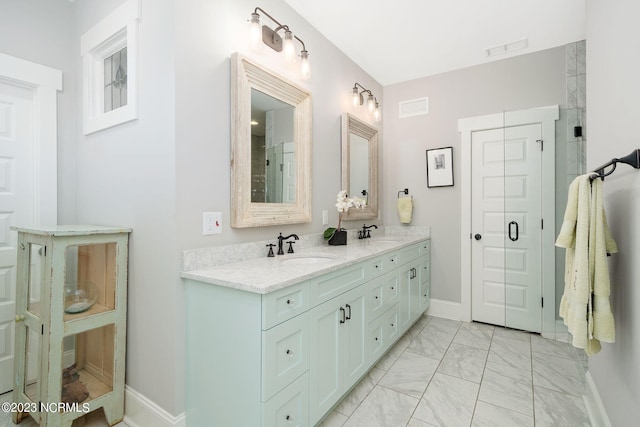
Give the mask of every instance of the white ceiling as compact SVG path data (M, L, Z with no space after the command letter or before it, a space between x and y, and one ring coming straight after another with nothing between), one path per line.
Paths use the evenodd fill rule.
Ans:
M585 38L585 0L284 0L295 10L382 85L392 84L558 46ZM528 48L487 58L485 49L521 40L527 38ZM313 46L307 46L309 53L313 55Z

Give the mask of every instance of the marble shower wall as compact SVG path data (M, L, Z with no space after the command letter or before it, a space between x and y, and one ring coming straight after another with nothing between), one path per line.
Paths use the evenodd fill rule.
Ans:
M586 145L587 137L586 114L586 42L584 40L566 45L567 118L567 182L569 183L577 176L586 172ZM582 136L577 138L573 132L576 126L582 126Z

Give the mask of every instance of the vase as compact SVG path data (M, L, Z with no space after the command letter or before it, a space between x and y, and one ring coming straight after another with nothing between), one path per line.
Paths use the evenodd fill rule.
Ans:
M333 235L328 241L328 244L331 245L335 246L340 245L346 245L347 243L347 231L343 229L341 230L336 230Z

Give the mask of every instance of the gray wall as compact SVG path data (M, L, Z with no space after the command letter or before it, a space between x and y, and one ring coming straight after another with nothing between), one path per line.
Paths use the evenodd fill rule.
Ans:
M350 111L366 121L369 117L361 112L365 109L354 110L351 104L350 91L356 81L373 91L380 101L383 88L282 1L272 1L264 5L265 10L281 22L289 25L304 41L310 54L312 78L310 82L299 81L282 66L282 58L267 47L259 55L248 50L248 17L257 5L249 0L223 0L205 2L180 0L180 7L176 9L176 54L176 139L177 215L181 248L191 248L263 239L275 239L279 232L314 233L323 231L326 227L321 224L321 210L328 210L330 224L337 225L337 212L334 206L336 195L340 189L340 114ZM229 56L238 51L276 70L313 93L312 223L248 229L233 229L229 228L230 206L230 65ZM202 211L222 211L223 219L222 235L202 237L201 226Z
M640 172L622 164L604 183L605 206L608 222L620 252L610 258L611 299L616 329L616 344L603 344L602 351L589 359L589 368L612 425L617 427L636 426L640 417L640 370L637 365L640 360L640 264L638 260L640 252L640 228L637 223L640 216ZM589 171L614 157L624 156L640 146L640 139L632 127L640 116L638 97L640 81L635 71L640 67L640 59L634 53L640 51L640 36L636 20L640 13L640 3L635 0L619 0L615 5L595 0L587 0L587 95L589 134L587 149L587 164Z
M77 158L76 219L79 223L108 224L131 227L133 232L130 238L126 383L171 413L177 414L183 410L184 370L183 362L184 332L181 291L178 281L179 263L175 218L175 168L174 35L173 0L142 0L139 30L139 116L138 120L88 135L82 135L82 96L79 90L75 102L77 148L73 153ZM84 0L73 3L73 34L72 38L76 87L81 88L80 36L120 5L124 0Z
M414 199L414 212L412 224L432 226L432 298L460 303L461 299L460 248L460 135L457 130L458 119L513 110L557 104L565 106L566 89L565 72L565 47L551 49L385 87L382 190L384 200L395 201L398 190L408 188ZM426 149L453 146L454 187L426 188ZM430 100L430 113L425 116L398 119L398 102L428 96ZM400 225L394 202L382 205L385 225Z

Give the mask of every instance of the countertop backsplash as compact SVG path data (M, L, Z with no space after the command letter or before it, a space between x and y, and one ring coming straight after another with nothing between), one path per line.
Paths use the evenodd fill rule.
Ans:
M231 245L217 246L185 250L182 253L182 271L186 272L255 258L266 257L268 250L266 245L272 243L277 245L277 235L272 239ZM391 235L401 236L414 235L423 235L430 238L430 227L404 226L379 226L378 230L371 230L372 236ZM327 245L322 233L306 235L299 235L300 240L296 241L294 249L298 250ZM348 240L357 240L358 228L348 230Z

